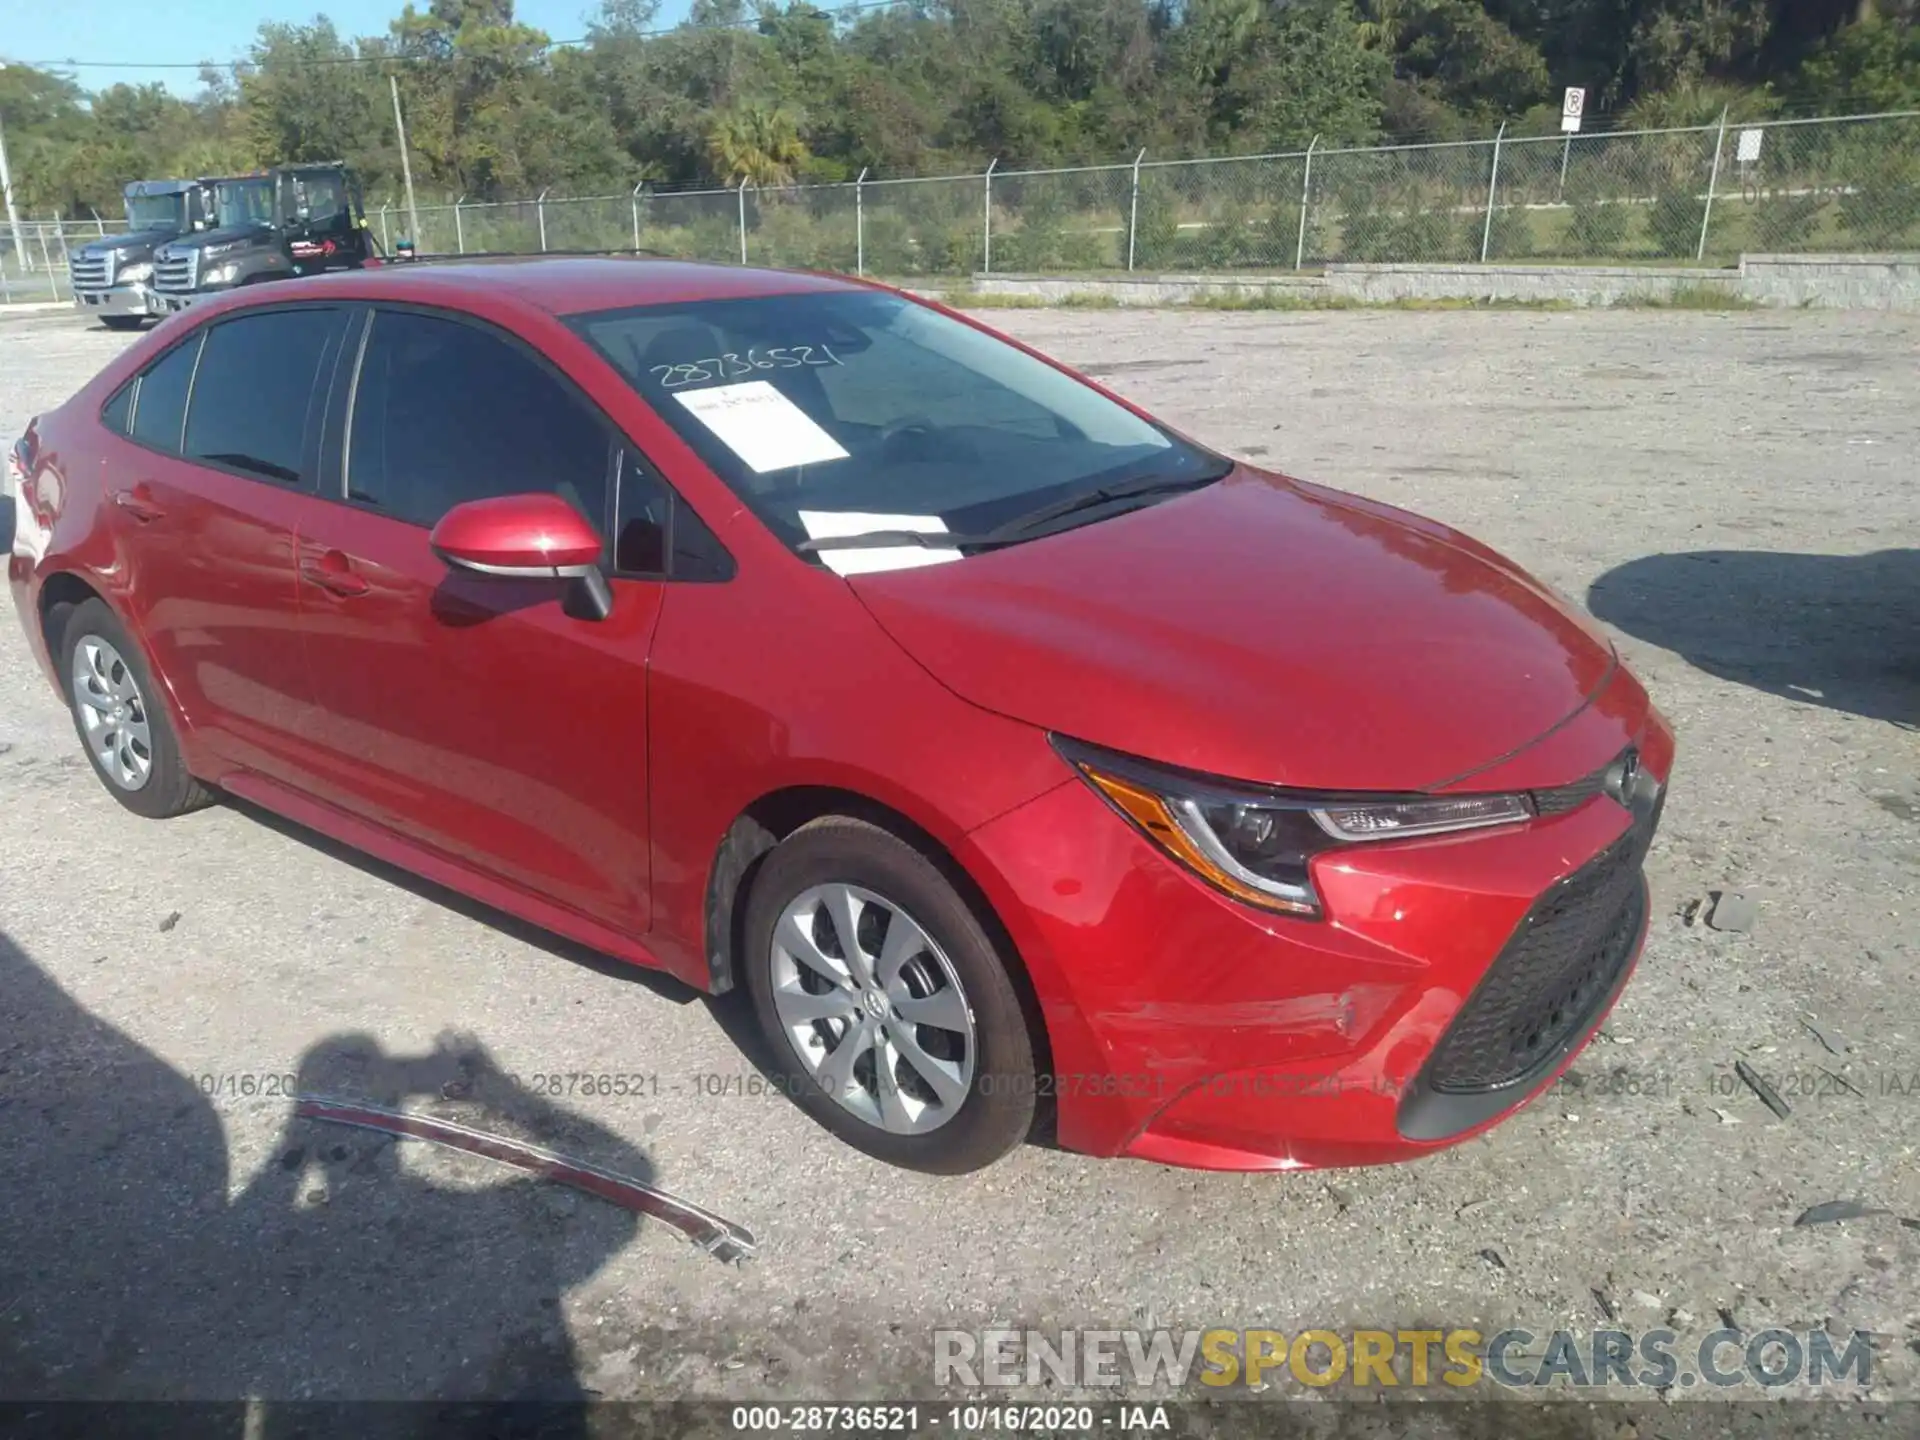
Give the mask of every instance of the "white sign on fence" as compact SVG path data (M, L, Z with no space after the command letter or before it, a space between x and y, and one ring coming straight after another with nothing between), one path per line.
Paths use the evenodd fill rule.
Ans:
M1561 123L1562 132L1571 133L1580 131L1584 106L1585 92L1584 88L1568 87L1564 93Z
M1739 163L1753 163L1759 159L1764 131L1758 128L1742 129L1738 134L1736 158Z

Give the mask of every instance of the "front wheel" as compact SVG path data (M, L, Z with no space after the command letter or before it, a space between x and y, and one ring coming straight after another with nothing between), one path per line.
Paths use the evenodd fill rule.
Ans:
M851 818L831 817L803 826L767 856L752 884L742 958L756 1019L772 1050L775 1079L815 1120L864 1152L898 1166L936 1173L964 1173L993 1163L1027 1136L1035 1110L1034 1048L1009 971L970 906L922 852L885 830Z
M144 316L108 315L100 317L102 325L110 331L134 331L140 329L146 320Z

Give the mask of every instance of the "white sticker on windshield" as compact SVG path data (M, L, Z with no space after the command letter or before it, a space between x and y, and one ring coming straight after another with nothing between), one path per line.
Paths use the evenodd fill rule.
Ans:
M849 454L831 436L769 382L756 380L737 384L675 393L673 398L691 412L758 474L799 466L844 458Z
M946 533L947 527L939 516L883 514L864 512L823 512L800 510L796 514L811 539L867 534L878 531L909 531L929 535ZM907 545L844 549L829 549L818 552L822 561L837 574L848 575L918 567L962 559L960 550Z

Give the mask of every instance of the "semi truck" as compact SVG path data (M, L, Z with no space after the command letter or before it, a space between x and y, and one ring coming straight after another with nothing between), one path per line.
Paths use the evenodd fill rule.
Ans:
M156 315L184 309L200 299L238 286L337 269L360 268L375 258L356 176L342 161L281 166L243 176L221 179L213 185L213 224L209 229L170 240L156 251L149 310Z
M84 313L97 315L109 329L137 329L153 311L150 301L155 251L166 242L208 228L213 222L213 179L140 179L123 187L127 231L91 241L69 252L69 275L74 306Z

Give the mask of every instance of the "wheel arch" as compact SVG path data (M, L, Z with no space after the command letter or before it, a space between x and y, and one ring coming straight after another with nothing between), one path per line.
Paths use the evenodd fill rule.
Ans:
M45 649L64 695L70 681L65 673L61 651L66 619L78 606L90 600L99 600L125 624L125 620L104 594L80 575L71 571L58 571L41 579L37 597L38 619Z
M985 890L945 843L902 810L859 792L830 785L795 785L767 793L746 807L731 824L716 849L707 887L704 938L710 991L718 996L736 988L748 898L760 863L783 840L814 820L838 816L864 821L912 846L929 860L973 912L1004 961L1025 1018L1040 1074L1051 1073L1051 1046L1043 1012L1023 955Z

